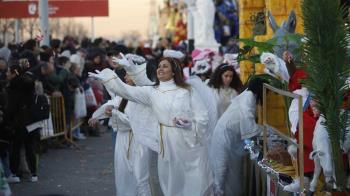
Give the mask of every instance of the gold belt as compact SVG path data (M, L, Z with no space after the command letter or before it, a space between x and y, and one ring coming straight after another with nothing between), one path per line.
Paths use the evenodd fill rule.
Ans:
M171 126L165 125L161 123L160 124L160 153L158 154L162 154L163 159L164 157L164 149L163 134L163 128L166 127L174 127L176 126Z
M129 132L129 138L128 136L129 140L128 145L127 156L128 161L129 159L130 153L131 143L133 139L133 134L131 130Z

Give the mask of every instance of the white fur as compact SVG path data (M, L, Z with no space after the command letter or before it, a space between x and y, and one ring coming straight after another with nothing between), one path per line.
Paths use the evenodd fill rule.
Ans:
M310 153L310 159L315 161L314 162L315 166L313 178L310 184L310 191L314 192L316 189L319 176L321 172L321 167L322 169L327 183L331 183L331 181L335 180L334 165L333 167L332 156L332 152L328 133L326 129L323 124L325 120L321 115L317 122L315 127L313 140L312 142L313 148L313 152Z

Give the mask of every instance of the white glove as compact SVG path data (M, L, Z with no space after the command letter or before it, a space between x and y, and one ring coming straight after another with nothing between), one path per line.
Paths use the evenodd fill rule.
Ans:
M122 57L120 58L113 57L112 60L113 62L122 66L123 66L123 68L127 70L138 65L140 65L146 62L146 60L141 56L133 54L129 54L125 55L123 53L119 53L119 55Z
M174 119L175 125L178 128L186 129L187 130L191 130L192 128L192 123L189 121L185 119L180 118L176 118Z
M134 54L128 53L130 54L125 55L126 59L133 64L135 64L139 65L145 63L146 61L144 57Z
M90 72L88 73L89 77L93 77L98 79L102 81L102 82L106 82L113 79L113 78L117 78L118 77L115 72L108 68L106 68L101 71L97 70L94 71L97 73Z
M135 64L130 60L127 59L126 56L125 57L123 53L119 53L119 55L122 57L120 58L113 57L112 59L112 63L113 62L122 66L125 68L127 68Z

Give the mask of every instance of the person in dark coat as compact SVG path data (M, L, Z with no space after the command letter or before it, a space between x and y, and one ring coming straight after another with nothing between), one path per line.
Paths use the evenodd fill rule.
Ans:
M20 182L20 178L21 174L19 170L20 160L20 151L22 146L24 146L27 163L32 176L30 180L34 182L38 180L37 173L37 155L38 147L40 140L40 128L36 129L29 132L26 127L27 125L31 124L32 114L31 107L34 102L35 96L35 83L33 77L29 74L23 74L17 76L11 80L8 89L8 106L6 110L6 115L8 124L10 124L14 134L12 139L10 157L10 166L11 172L15 175L11 177L14 182Z

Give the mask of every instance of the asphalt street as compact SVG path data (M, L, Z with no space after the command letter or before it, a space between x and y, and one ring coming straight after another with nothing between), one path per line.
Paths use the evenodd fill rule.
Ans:
M21 183L10 185L14 196L50 196L106 196L115 195L114 173L113 162L114 149L112 136L109 132L101 134L101 137L89 137L85 140L79 141L77 142L81 150L79 150L72 148L50 149L47 153L42 154L40 158L39 170L38 174L39 180L38 182L30 182L24 179Z

